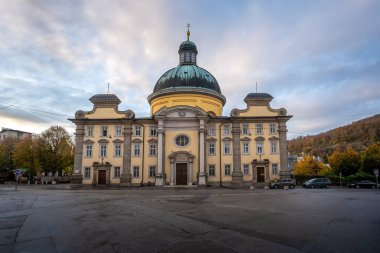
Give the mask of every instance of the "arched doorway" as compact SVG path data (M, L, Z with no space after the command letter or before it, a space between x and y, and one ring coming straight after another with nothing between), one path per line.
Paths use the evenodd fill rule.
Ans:
M258 184L268 184L270 180L269 173L269 159L259 160L256 159L252 161L253 176L252 181L252 182L254 186Z
M106 162L107 163L102 163L94 162L93 165L94 172L93 181L93 185L100 186L110 185L110 173L112 165L110 163Z
M193 160L195 156L190 153L191 152L183 151L176 151L178 152L173 152L169 155L170 161L170 185L192 185L193 181Z

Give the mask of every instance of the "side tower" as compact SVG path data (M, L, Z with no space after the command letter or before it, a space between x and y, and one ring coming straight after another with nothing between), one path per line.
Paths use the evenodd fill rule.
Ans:
M239 182L244 173L244 167L241 171L239 166L250 163L252 166L252 183L254 186L262 184L267 185L270 181L279 177L290 177L291 174L288 168L287 149L287 130L286 123L292 116L287 115L286 108L273 109L269 106L273 98L270 94L264 93L251 93L246 96L244 100L248 107L244 110L234 109L231 112L231 118L233 138L233 145L234 171L232 174L232 183ZM249 158L246 154L250 154Z
M76 112L75 119L69 119L76 125L75 140L75 147L74 170L71 182L75 184L109 185L112 184L131 185L131 147L132 123L135 116L134 112L130 110L122 111L117 110L121 101L115 94L98 94L91 97L90 100L93 104L93 109L90 111L84 111L80 110ZM114 175L118 174L117 180ZM111 174L111 169L114 170Z

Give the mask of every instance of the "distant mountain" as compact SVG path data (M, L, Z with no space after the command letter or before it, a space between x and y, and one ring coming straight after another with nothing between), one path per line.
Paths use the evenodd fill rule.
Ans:
M303 153L318 156L325 158L335 150L344 150L350 146L357 151L361 151L370 145L376 143L380 143L380 113L371 117L366 118L352 123L320 134L303 137L298 137L292 140L288 141L288 152L294 155Z

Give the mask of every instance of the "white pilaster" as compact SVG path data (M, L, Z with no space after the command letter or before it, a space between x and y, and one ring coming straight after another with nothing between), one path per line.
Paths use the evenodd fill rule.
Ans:
M155 185L158 186L162 186L164 185L163 176L163 130L163 120L160 119L158 125L158 147L157 168L158 172L156 176L156 180Z
M188 164L189 168L188 169L188 185L192 185L192 180L193 168L192 170L193 163L192 158L189 159L191 159Z
M171 186L175 185L174 178L174 169L175 171L174 164L174 159L170 159L170 176L171 176L170 180L170 184Z
M206 184L205 164L205 134L204 119L200 119L200 133L199 137L200 149L199 155L200 153L200 162L199 179L199 183L197 183L201 186L205 186Z

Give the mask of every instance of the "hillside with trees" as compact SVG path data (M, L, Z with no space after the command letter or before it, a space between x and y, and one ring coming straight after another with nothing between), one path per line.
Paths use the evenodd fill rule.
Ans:
M327 161L327 158L335 151L345 151L348 147L357 152L361 152L365 150L373 144L380 144L380 114L354 122L348 125L337 128L317 135L305 136L301 136L292 140L288 141L288 150L290 154L297 155L306 154L314 156L320 156L323 160Z

